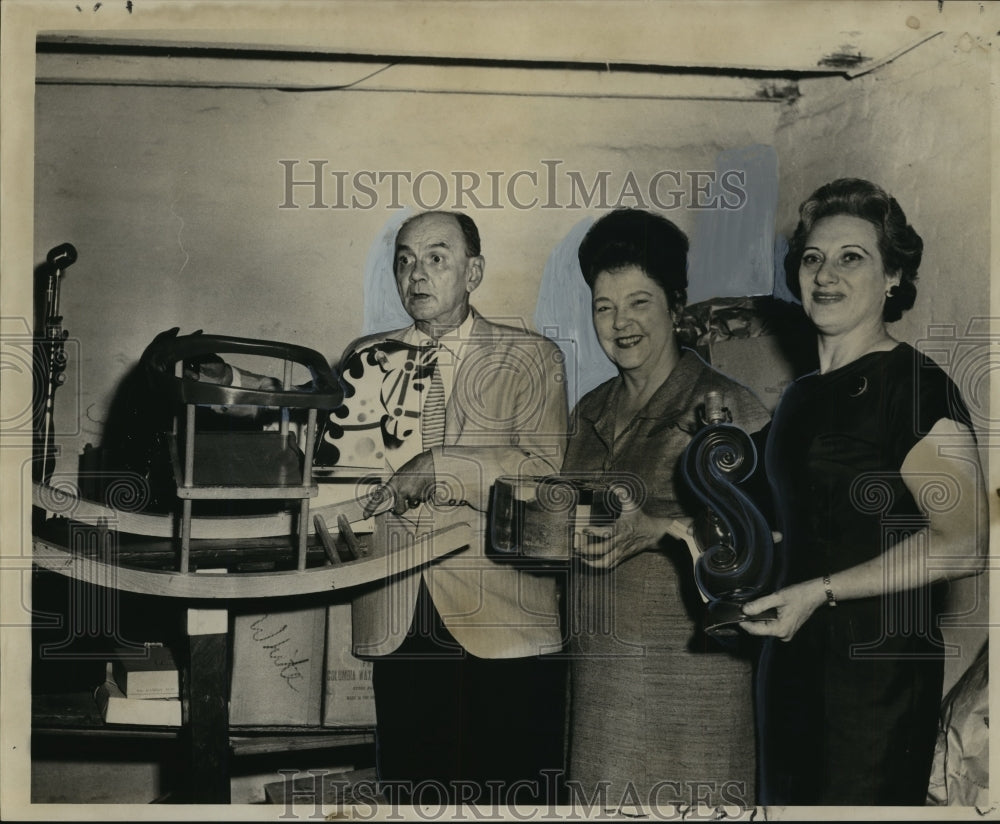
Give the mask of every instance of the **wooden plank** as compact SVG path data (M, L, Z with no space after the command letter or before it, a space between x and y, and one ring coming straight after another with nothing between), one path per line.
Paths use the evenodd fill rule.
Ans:
M188 715L186 728L190 770L185 787L185 795L192 803L230 803L230 772L228 690L229 658L227 633L189 635L190 657L187 683ZM201 576L214 579L220 576Z
M315 531L321 541L327 558L330 564L335 566L342 563L335 545L332 536L327 527L323 518L315 514L314 519Z
M347 518L343 515L338 515L337 520L338 528L341 536L344 540L352 560L356 560L360 558L365 554L365 550L353 531Z
M835 72L822 62L824 55L848 42L858 53L880 58L927 36L902 24L899 5L876 3L853 4L844 19L827 25L811 3L690 3L683 9L637 1L608 3L604 10L575 2L524 3L435 1L416 4L399 3L392 15L372 21L367 3L316 4L307 17L311 25L207 26L201 16L202 28L147 30L46 31L39 43L81 43L107 46L107 54L128 56L122 46L142 46L146 54L168 49L171 63L182 64L155 75L215 79L224 71L220 54L196 52L184 61L185 51L197 46L234 51L249 64L241 75L234 68L220 75L229 81L249 76L258 82L277 73L278 82L302 81L306 66L318 72L320 82L343 84L344 73L322 71L341 59L363 65L360 55L404 62L404 72L441 58L460 65L451 72L463 75L470 67L484 62L503 67L537 63L602 73L635 65L649 73L686 68L743 74L748 70L815 74ZM441 44L436 38L413 38L413 32L437 15L463 34L460 43ZM925 23L937 17L964 27L983 10L978 4L958 3L952 17L926 11ZM70 63L63 72L71 80L81 69ZM268 65L291 62L294 70ZM664 48L665 31L670 31L670 48ZM595 23L602 28L595 38Z
M303 735L274 733L258 736L229 735L234 756L254 755L277 752L294 752L310 750L340 748L359 746L374 747L375 739L374 732L361 732L343 731L330 727L325 734L315 734Z
M191 565L198 568L223 568L236 572L262 571L282 569L294 569L296 565L296 550L289 535L278 538L271 537L242 539L237 541L220 539L203 539L191 542ZM177 543L175 539L119 534L115 551L115 562L121 566L170 571L177 570ZM70 529L80 527L78 523L49 521L35 536L63 547L69 546ZM315 541L310 541L307 550L308 565L320 566L326 557L322 547ZM369 536L365 535L360 538L366 553Z
M259 487L249 487L196 485L191 487L182 487L178 489L178 497L182 499L201 500L295 500L314 497L319 493L316 488L311 488L289 486Z
M474 537L472 525L461 522L411 540L391 554L377 553L357 561L305 570L256 573L233 573L208 576L189 573L137 569L110 564L95 558L76 555L54 542L36 537L33 541L33 561L37 566L78 580L140 594L196 599L254 598L310 594L350 588L410 570L467 547Z
M103 720L101 727L91 727L68 724L61 726L42 722L38 726L32 725L32 737L62 738L67 737L79 738L120 739L132 739L177 740L181 735L183 729L176 727L166 727L143 725L103 725Z
M177 535L174 516L119 510L79 497L67 490L32 484L32 505L40 509L58 516L87 521L102 517L107 518L109 528L121 532L154 537L173 537ZM290 512L282 512L263 516L192 517L191 539L236 539L290 535L294 519ZM352 498L347 500L312 508L313 513L322 515L327 521L335 521L338 514L344 514L352 523L364 520L363 501Z

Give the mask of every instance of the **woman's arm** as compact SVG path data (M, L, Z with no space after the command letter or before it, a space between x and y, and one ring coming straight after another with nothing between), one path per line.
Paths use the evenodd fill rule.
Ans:
M751 635L770 635L789 641L815 610L828 601L827 589L837 601L876 596L976 574L984 568L988 542L988 507L975 439L968 427L944 417L906 455L900 470L903 481L928 521L928 527L906 537L877 557L842 571L794 585L744 605L744 612L751 616L773 607L778 609L778 619L743 623L743 628ZM942 486L945 490L944 506L928 506Z

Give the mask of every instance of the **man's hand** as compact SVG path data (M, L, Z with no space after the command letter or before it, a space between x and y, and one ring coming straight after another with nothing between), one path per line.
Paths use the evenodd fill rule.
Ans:
M384 505L390 498L392 502L391 510L397 515L403 515L410 509L415 508L432 499L436 486L436 481L433 458L429 450L417 455L401 467L388 481L373 492L364 508L364 517L370 517L380 511L384 511Z

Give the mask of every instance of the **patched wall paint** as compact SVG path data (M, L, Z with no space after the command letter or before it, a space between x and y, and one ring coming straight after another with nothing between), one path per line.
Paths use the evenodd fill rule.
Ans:
M708 298L751 295L770 295L773 287L773 229L778 196L778 155L771 145L758 144L721 151L715 163L718 182L713 187L717 201L734 207L712 208L699 211L690 247L688 300L692 304ZM728 191L722 184L727 184L733 191Z

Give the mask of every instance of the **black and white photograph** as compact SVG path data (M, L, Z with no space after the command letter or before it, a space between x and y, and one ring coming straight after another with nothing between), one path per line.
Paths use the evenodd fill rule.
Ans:
M0 816L7 820L984 820L1000 816L990 783L991 532L1000 508L998 361L993 151L1000 75L1000 5L950 0L286 0L5 0L0 9Z

